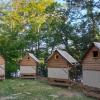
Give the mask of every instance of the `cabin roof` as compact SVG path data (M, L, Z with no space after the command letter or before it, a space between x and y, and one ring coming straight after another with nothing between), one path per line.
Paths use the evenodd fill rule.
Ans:
M100 42L93 42L93 45L99 49L100 49Z
M39 61L35 56L34 54L30 53L28 53L31 58L35 60L35 61L39 63Z
M53 55L56 51L66 60L70 63L72 64L77 63L77 60L73 58L70 54L63 50L57 50L59 49L55 50L51 56L48 56L50 57L46 60L49 60Z
M95 46L96 48L100 50L100 42L93 42L89 47L85 54L84 55L81 62L82 63L86 56L89 52L91 49L91 48Z

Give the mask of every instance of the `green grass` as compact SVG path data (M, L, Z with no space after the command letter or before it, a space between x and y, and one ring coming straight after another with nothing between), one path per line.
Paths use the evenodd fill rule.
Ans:
M0 81L0 100L95 100L95 99L87 97L80 92L75 90L66 88L66 87L64 88L51 86L49 85L48 84L46 81L35 80L31 80L15 79L6 79L8 80Z

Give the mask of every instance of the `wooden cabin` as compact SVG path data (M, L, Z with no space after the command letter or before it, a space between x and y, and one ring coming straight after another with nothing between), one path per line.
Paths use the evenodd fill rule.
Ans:
M100 43L96 42L92 43L91 45L85 54L82 60L83 72L83 81L84 89L84 93L90 96L92 96L96 97L100 99Z
M5 61L3 57L1 55L0 58L0 80L6 79L5 78Z
M29 53L25 55L22 59L20 63L20 72L21 78L35 78L36 76L36 71L37 73L36 69L37 71L37 66L39 62L39 60L31 53Z
M48 72L48 83L53 85L57 85L66 86L70 85L70 81L71 83L69 76L69 72L70 68L74 66L77 62L72 56L65 51L61 50L55 50L49 57L47 60Z

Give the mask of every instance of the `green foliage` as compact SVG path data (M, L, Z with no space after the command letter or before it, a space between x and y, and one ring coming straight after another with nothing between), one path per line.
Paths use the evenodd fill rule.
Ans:
M46 21L47 17L47 13L45 12L46 8L52 4L53 2L53 0L43 0L39 1L29 0L31 1L22 0L18 1L14 0L15 1L10 2L10 4L4 5L5 6L0 5L1 8L0 13L1 14L0 19L0 53L5 59L6 61L6 75L9 76L11 72L15 72L17 69L17 63L18 63L20 58L22 58L23 53L24 55L25 50L29 44L30 43L34 43L38 44L39 38L40 36L39 31L42 24ZM37 45L36 46L37 48Z
M98 1L91 0L87 1L80 0L76 1L70 0L68 3L67 0L66 0L67 4L67 10L62 6L53 0L28 0L30 1L24 0L12 0L12 2L5 4L0 4L0 53L5 59L7 63L6 62L7 75L12 72L15 71L17 63L22 56L26 51L27 50L33 53L39 58L44 59L46 60L50 53L56 48L60 45L64 45L65 47L64 49L67 51L74 57L78 60L80 60L87 49L89 44L92 42L100 40L99 25L99 13L93 8L97 7L98 9ZM86 14L83 15L82 10L86 10ZM40 66L46 66L41 64L40 64Z
M47 77L47 72L48 74L47 67L46 63L43 58L42 60L41 58L40 63L37 69L37 72L39 76Z
M81 59L83 55L86 51L88 47L91 43L95 41L98 42L100 41L100 31L99 24L100 20L98 20L98 15L100 18L99 14L100 16L99 8L98 3L99 5L99 0L73 0L75 1L71 0L66 0L66 2L68 6L68 10L66 11L69 18L70 23L72 23L73 29L74 31L73 32L74 36L72 35L71 34L72 38L72 43L70 47L71 47L69 51L70 51L72 55L79 60ZM73 53L74 51L74 55Z
M8 61L10 62L6 61L6 67L5 68L6 72L6 76L7 78L11 77L11 73L18 71L16 70L19 69L17 62L13 61L15 60L11 61L12 60Z

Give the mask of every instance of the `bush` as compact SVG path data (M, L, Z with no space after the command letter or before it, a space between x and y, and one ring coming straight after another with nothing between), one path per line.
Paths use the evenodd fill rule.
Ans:
M40 63L37 70L38 75L42 76L47 77L47 68L46 64L42 63Z
M6 78L7 76L8 78L11 77L11 73L16 72L18 68L18 64L17 66L16 62L12 61L13 62L6 62L5 69Z

